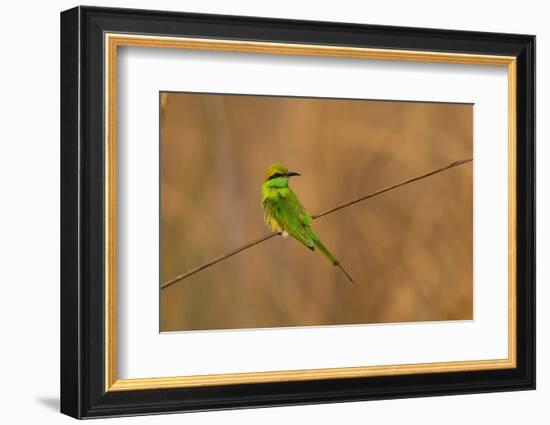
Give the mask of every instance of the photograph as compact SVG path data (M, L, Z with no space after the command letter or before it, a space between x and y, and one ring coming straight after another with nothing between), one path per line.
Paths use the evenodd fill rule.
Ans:
M160 92L160 332L473 320L473 104L401 101L377 99L351 99L181 92ZM437 171L418 180L406 181L433 171Z

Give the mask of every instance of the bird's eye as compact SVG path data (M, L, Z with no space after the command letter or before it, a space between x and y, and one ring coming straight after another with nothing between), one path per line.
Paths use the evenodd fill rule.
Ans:
M268 180L273 180L271 179L277 178L282 176L282 174L278 173L274 173L276 174L271 175Z

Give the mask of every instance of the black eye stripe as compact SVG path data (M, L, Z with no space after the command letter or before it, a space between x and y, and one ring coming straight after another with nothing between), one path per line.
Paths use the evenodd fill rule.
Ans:
M284 175L285 174L278 173L274 173L276 174L271 175L268 180L272 180L272 179L280 177Z

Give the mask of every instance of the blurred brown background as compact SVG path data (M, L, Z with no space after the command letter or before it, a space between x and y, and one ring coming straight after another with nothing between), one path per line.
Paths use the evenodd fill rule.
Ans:
M472 156L473 105L177 93L161 93L161 283L267 233L263 218L261 188L263 174L268 165L279 161L303 176L291 178L291 186L311 215L380 188ZM318 252L311 252L293 239L276 237L213 266L161 291L160 331L247 328L472 319L473 300L472 267L472 164L467 164L389 192L314 221L313 226L317 234L358 283L356 287Z

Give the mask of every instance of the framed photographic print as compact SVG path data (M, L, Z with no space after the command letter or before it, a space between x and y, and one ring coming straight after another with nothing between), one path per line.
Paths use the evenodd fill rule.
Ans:
M61 13L61 190L62 194L61 363L61 412L81 418L531 389L535 388L535 155L534 148L535 36L88 7L78 7Z

